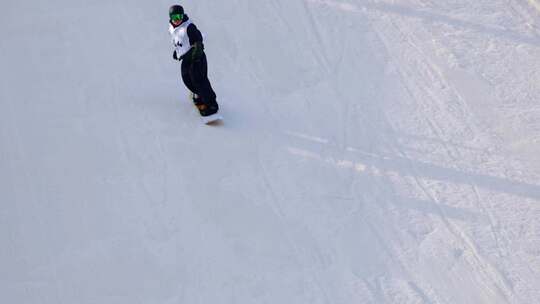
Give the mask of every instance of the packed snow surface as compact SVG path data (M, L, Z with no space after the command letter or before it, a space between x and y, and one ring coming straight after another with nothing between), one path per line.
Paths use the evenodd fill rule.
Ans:
M30 1L3 0L0 17L0 303L41 304L151 304L218 304L487 303L540 303L540 0L272 0L182 1L187 13L205 35L210 76L224 115L224 123L210 127L201 122L180 79L180 64L174 61L167 30L169 1L69 0Z

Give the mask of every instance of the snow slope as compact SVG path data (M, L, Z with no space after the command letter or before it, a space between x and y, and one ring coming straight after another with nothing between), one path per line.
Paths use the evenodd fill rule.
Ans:
M205 34L210 73L226 123L212 128L201 124L179 79L179 64L172 61L166 22L169 1L84 1L50 0L36 3L5 0L0 15L0 209L0 303L333 303L540 303L540 11L537 0L385 0L183 1L187 12Z

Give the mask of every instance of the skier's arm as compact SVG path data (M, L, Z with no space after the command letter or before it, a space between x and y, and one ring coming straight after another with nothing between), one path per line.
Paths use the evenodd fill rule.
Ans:
M201 33L195 25L193 23L188 26L187 31L188 36L190 43L190 45L193 45L198 42L202 43L203 41L203 37Z
M188 39L189 37L190 44L192 47L189 54L191 56L192 60L196 60L200 59L203 55L204 49L203 41L203 37L201 33L198 29L194 24L190 24L187 29Z

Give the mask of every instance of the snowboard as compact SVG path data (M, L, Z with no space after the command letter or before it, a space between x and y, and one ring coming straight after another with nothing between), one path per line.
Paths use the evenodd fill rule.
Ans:
M223 117L218 113L213 114L208 116L201 116L201 118L204 124L209 125L217 124L223 120Z

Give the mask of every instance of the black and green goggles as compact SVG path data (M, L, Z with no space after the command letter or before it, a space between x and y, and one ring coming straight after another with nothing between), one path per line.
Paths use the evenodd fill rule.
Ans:
M171 21L175 22L183 20L184 15L182 14L174 14L170 15L170 17Z

